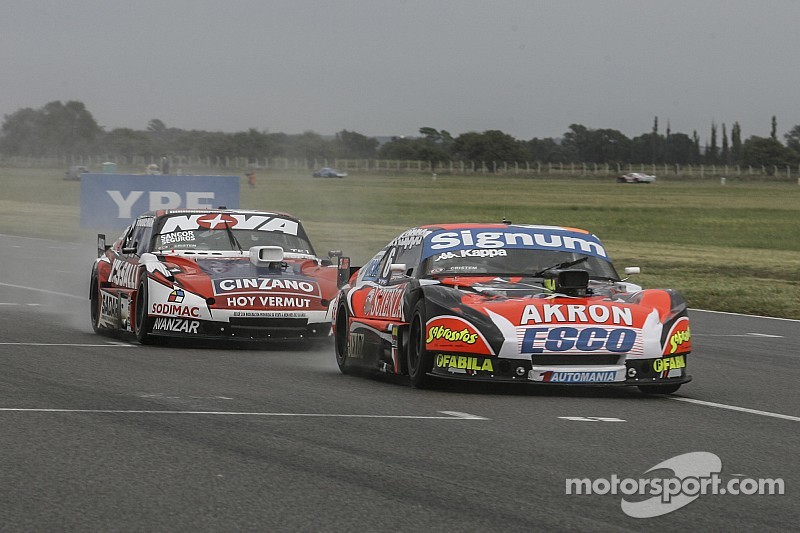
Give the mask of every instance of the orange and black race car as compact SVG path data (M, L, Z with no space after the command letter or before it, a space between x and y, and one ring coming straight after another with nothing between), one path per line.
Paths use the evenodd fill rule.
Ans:
M318 258L299 220L285 213L221 209L217 210L169 210L146 213L138 217L112 245L106 245L104 235L98 235L98 257L92 268L90 286L91 322L95 331L119 330L132 332L141 343L151 343L160 337L219 338L240 340L303 339L329 336L331 329L330 303L337 293L337 267L330 260Z
M620 278L599 239L586 231L564 227L504 224L450 224L422 226L408 230L394 239L353 275L333 303L336 360L342 373L358 368L408 375L414 387L431 387L441 378L537 384L637 386L646 393L672 393L692 378L687 374L687 359L692 347L687 305L678 292L666 289L644 289ZM637 273L639 268L629 267L625 274Z

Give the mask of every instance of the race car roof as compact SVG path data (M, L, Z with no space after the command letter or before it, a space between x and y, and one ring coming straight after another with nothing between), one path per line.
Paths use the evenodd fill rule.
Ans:
M448 223L446 224L433 224L420 226L420 228L432 231L439 230L450 230L448 231L463 229L484 229L519 228L531 228L556 230L587 234L591 233L587 231L579 228L561 226L539 225L527 225L496 223Z
M276 211L237 209L170 209L168 210L160 210L153 212L144 213L142 216L152 215L158 217L176 214L214 214L218 213L229 214L258 215L273 216L278 216L294 220L300 220L293 215L284 212Z

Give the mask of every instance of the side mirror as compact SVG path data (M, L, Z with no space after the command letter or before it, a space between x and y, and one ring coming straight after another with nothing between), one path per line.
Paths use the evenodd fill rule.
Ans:
M342 255L338 256L337 271L337 287L341 288L343 286L347 284L352 274L351 271L351 263L349 257L340 256Z
M391 276L393 277L398 276L402 276L406 275L407 267L405 263L391 263L390 268Z
M640 267L627 267L623 270L626 275L631 275L638 274L642 273Z
M340 250L331 250L329 251L328 252L328 257L332 259L336 257L342 257L344 253Z

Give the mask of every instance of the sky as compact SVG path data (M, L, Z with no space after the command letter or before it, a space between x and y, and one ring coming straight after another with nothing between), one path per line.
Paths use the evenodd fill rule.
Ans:
M631 138L651 131L657 116L660 129L709 137L712 125L740 123L743 138L770 135L772 115L777 117L779 139L800 121L797 93L800 86L800 1L796 0L590 0L125 0L4 0L0 28L0 114L7 115L26 107L37 109L52 101L81 100L106 132L120 127L144 130L152 118L179 129L235 132L251 129L292 134L311 131L328 136L345 129L369 136L416 136L421 126L447 131L454 136L471 131L500 130L522 140L562 136L573 122L594 129L617 129Z

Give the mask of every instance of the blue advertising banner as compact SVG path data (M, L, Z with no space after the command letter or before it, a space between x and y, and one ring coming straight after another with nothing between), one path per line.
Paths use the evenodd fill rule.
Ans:
M123 229L136 217L142 213L162 209L205 209L223 206L230 208L238 208L240 199L239 180L238 176L205 176L102 174L87 173L81 175L81 228L102 230Z

